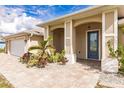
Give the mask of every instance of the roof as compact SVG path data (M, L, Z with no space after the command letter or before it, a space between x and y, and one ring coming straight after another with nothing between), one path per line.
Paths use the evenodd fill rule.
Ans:
M34 35L43 36L44 34L44 29L39 27L38 28L29 30L22 31L17 33L5 36L4 35L4 39L5 39L16 36L21 35L26 35L24 34L30 35Z
M63 20L63 22L65 21L64 19L69 18L71 19L71 18L74 18L75 15L78 18L78 16L77 15L79 15L79 14L84 14L85 15L85 18L87 14L86 13L89 12L89 14L91 14L92 15L92 12L91 12L93 9L96 12L96 9L99 10L98 12L100 13L101 12L107 9L111 9L111 8L114 8L117 7L117 5L96 5L96 6L91 6L91 7L74 12L70 14L66 14L67 15L61 16L61 17L58 17L48 21L45 21L45 22L38 24L37 26L41 26L42 27L46 26L47 25L51 24L51 23L55 23L55 22L62 21ZM85 14L86 14L86 15Z

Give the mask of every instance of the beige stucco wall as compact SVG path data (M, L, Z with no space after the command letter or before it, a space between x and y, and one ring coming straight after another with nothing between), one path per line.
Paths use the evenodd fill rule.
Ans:
M37 45L38 45L38 42L43 40L43 36L41 36L33 35L30 39L30 46Z
M110 34L115 32L113 32L114 30L114 12L110 12L106 14L105 17L105 28L106 34Z
M115 26L114 23L114 11L110 12L109 12L105 14L105 35L106 33L105 39L106 37L105 42L106 42L105 45L105 56L106 58L109 57L109 51L107 43L109 40L113 42L112 46L114 47L115 42L114 37L115 36L111 35L115 33L114 26Z
M119 42L120 44L124 45L124 30L121 29L123 28L119 28L119 34L118 32Z
M104 11L102 14L103 21L102 25L103 23L102 28L103 28L102 31L103 32L102 35L103 38L101 39L103 40L102 45L103 46L102 49L102 56L101 67L103 72L107 72L116 73L118 72L118 61L115 59L111 58L109 54L109 51L107 43L110 39L112 41L111 44L113 46L114 50L116 50L118 46L118 31L119 33L118 28L118 9L112 9L110 10Z
M99 14L97 15L96 15L84 18L76 20L75 21L74 23L74 27L78 26L78 25L92 22L102 22L102 16L103 15Z
M62 28L60 28L55 30L51 32L53 32L53 45L59 53L61 51L64 49L64 29Z
M64 23L58 23L60 24L52 25L49 27L50 31L52 31L60 28L64 28Z
M100 23L85 23L87 24L83 24L76 27L76 50L77 58L86 59L86 34L88 30L100 29L99 34L100 32L99 36L100 44L100 53L101 51L101 46L102 48L101 43L101 38L102 34L101 36L102 32L101 34L102 24ZM99 54L102 55L102 53ZM100 57L101 59L101 56Z

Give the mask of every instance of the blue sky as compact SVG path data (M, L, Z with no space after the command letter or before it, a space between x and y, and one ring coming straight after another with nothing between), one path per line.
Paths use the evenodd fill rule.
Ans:
M71 13L75 11L89 7L89 5L26 5L22 6L16 5L17 6L10 5L12 6L8 5L10 6L6 6L4 7L13 8L19 8L23 10L23 12L27 14L27 16L31 16L39 19L43 21L49 20L49 19L53 18L66 14Z
M5 35L15 33L26 30L28 30L32 29L36 27L36 24L46 21L47 21L54 18L67 14L83 9L92 6L90 5L5 5L1 5L0 8L0 35Z

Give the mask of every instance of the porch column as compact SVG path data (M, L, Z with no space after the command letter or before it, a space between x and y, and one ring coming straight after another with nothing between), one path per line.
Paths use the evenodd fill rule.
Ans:
M44 34L44 40L45 40L50 36L54 37L53 36L53 32L51 31L50 30L50 26L46 26ZM49 44L53 45L53 39L50 43L49 41Z
M29 35L30 36L26 36L25 39L26 46L25 47L25 53L29 51L28 50L31 46L31 39L30 41L31 36Z
M10 45L11 41L9 40L7 40L8 45L7 48L7 54L10 55L10 53L11 43Z
M46 40L49 36L49 26L47 26L45 27L44 36L44 40Z
M5 41L5 53L8 53L8 41L9 40Z
M103 72L107 72L116 73L118 72L118 62L117 60L110 57L108 48L107 43L110 39L112 41L112 45L115 51L117 49L118 45L118 22L117 24L118 20L118 16L117 9L114 9L110 11L106 11L102 13L102 54L101 67L103 68L101 68Z
M73 21L71 20L67 21L65 21L64 26L64 46L66 54L65 55L67 58L70 64L71 63L75 63L76 62L76 58L75 45L75 40L76 42L75 37L76 39L75 35L75 31L73 25Z

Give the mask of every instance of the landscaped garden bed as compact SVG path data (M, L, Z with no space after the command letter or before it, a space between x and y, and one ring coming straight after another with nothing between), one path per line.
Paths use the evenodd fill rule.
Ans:
M63 49L61 52L57 52L55 48L53 48L55 47L51 45L48 43L52 41L52 37L50 37L46 40L41 41L40 40L39 45L31 46L28 50L28 52L23 55L20 59L20 62L27 64L27 67L32 67L34 66L39 68L43 68L49 63L55 63L63 65L65 65L68 60L67 59L66 57L65 59L65 52ZM37 53L32 53L31 51L33 50L37 50Z

